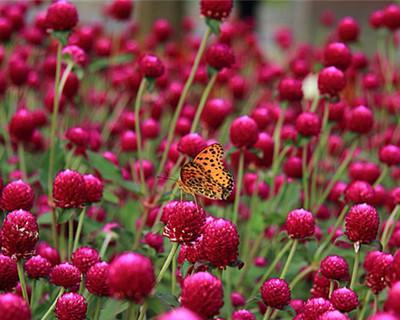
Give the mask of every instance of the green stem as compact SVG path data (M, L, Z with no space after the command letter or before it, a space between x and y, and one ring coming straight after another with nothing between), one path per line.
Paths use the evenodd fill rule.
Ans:
M351 160L353 159L354 151L357 145L357 141L358 140L354 141L346 157L342 162L338 168L335 173L331 178L327 186L324 190L323 194L319 197L319 201L317 201L315 209L318 210L321 205L325 201L333 187L337 181L343 174Z
M74 64L72 63L74 62L69 62L61 77L61 79L59 83L58 90L58 96L61 97L64 87L69 75L71 72Z
M41 319L42 320L44 320L48 318L55 307L58 299L59 299L64 292L65 289L63 288L61 288L58 294L55 298L52 304Z
M73 247L73 252L77 249L79 242L80 235L83 227L83 223L86 211L86 207L84 207L81 212L79 218L77 230L75 236Z
M38 280L34 279L31 283L31 293L30 304L29 304L31 311L32 309L33 311L34 301L36 298L36 289Z
M17 263L17 267L19 280L21 287L24 300L26 301L29 306L29 299L27 291L27 289L24 272L23 264L22 260L18 260Z
M283 279L285 278L287 272L295 253L297 247L298 241L297 239L293 239L291 244L291 248L287 259L280 275L280 278Z
M22 175L23 180L28 181L28 177L27 172L25 158L24 146L22 142L18 143L18 155L20 168Z
M314 256L313 261L318 261L322 253L326 248L329 244L332 244L332 240L335 236L338 229L342 224L346 213L349 207L348 205L345 205L342 209L331 232L326 238L324 242L320 245L316 252Z
M278 253L273 261L265 273L260 280L259 283L263 284L265 281L270 275L275 268L278 262L281 261L282 258L284 254L288 251L291 246L293 246L291 241L288 241L285 245ZM257 286L255 286L252 291L251 296L254 296L258 289Z
M73 223L74 219L71 217L68 222L68 249L67 254L68 252L68 258L71 258L73 251L72 253L73 236Z
M94 314L93 320L98 320L100 315L101 307L101 299L102 298L98 297L97 298Z
M395 226L395 222L397 219L397 214L399 210L400 206L400 205L396 205L394 209L392 211L387 221L386 222L384 230L381 237L382 251L386 251L387 247L389 241Z
M319 100L320 100L320 96L318 93L314 98L312 102L312 104L310 110L311 112L315 112L318 106Z
M293 289L297 284L300 281L306 276L310 273L316 270L317 269L315 266L311 265L302 270L301 272L297 274L295 278L290 282L289 286L293 291Z
M144 76L142 79L136 96L134 109L135 119L135 130L137 141L137 156L139 164L139 172L141 187L141 191L145 194L147 188L145 182L143 166L142 141L141 131L140 126L140 107L141 103L145 90L147 86L147 80Z
M277 158L279 154L280 146L280 142L281 128L282 128L285 116L285 112L284 108L281 108L280 111L279 117L276 125L274 129L273 137L274 143L273 158L272 167L272 171L275 172L277 168L275 167L277 162Z
M267 309L263 317L263 320L267 320L270 319L271 316L273 312L273 309L271 307L267 307Z
M161 173L164 169L167 158L168 153L172 142L175 130L177 121L185 102L187 95L192 84L198 68L201 58L206 47L207 41L211 34L212 30L208 27L203 37L195 58L194 62L192 66L190 74L184 86L177 105L172 119L171 121L171 125L168 132L166 144L162 156L157 172L156 176L160 176ZM156 184L153 185L156 186Z
M53 111L52 109L51 124L50 135L49 156L48 179L48 186L49 198L52 194L52 185L54 164L55 152L55 144L57 124L57 120L59 108L59 93L60 95L59 87L62 57L61 53L62 45L59 41L57 47L56 73L55 76L54 94Z
M374 296L374 300L372 314L376 314L378 310L379 301L378 296L379 298L378 294L375 294Z
M171 278L171 291L172 295L176 295L176 279L177 265L177 261L176 257L173 257L172 261Z
M191 128L190 132L196 132L202 112L205 106L210 93L214 85L217 78L218 73L216 71L212 76L203 92L198 106L196 112Z
M156 284L158 284L162 279L171 262L175 255L179 246L180 245L176 242L173 242L169 253L158 275L156 280Z
M373 185L374 186L376 186L380 184L385 177L388 171L388 167L386 164L383 168L382 172L381 173L378 178Z
M139 246L140 241L142 233L143 230L146 223L147 218L149 213L149 209L147 208L142 209L144 210L142 215L140 219L140 222L139 227L136 231L134 239L133 250L137 250L137 249Z
M328 296L330 300L332 293L334 289L334 284L335 284L334 280L330 280L329 291L329 293Z
M113 237L111 233L107 233L102 244L99 254L102 259L104 259L106 251L110 242L112 238Z
M139 320L144 320L146 315L147 308L147 304L146 302L141 306L140 311L140 313L138 319ZM132 320L134 320L133 318Z
M353 291L356 281L357 281L359 264L360 252L360 243L356 242L355 244L354 242L354 252L355 250L354 262L351 280L350 285L350 289L352 289Z
M357 317L358 320L364 320L364 316L367 309L368 304L369 306L369 302L371 295L372 291L370 290L368 290L365 296L363 303L362 309L358 316Z
M309 208L308 193L309 195L308 180L307 159L307 145L306 143L303 147L302 158L302 177L303 195L304 199L303 206L306 210Z
M239 161L238 174L237 179L236 190L233 208L232 217L232 221L235 225L236 224L238 219L238 213L240 197L244 170L244 158L245 154L243 149L240 150Z

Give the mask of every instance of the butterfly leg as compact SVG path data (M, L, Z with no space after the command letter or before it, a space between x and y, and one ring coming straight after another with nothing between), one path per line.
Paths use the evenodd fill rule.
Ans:
M183 192L180 188L180 200L182 203L183 199Z

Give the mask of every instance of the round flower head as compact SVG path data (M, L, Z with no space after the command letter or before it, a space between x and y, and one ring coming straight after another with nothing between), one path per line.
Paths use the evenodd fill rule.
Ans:
M50 274L50 280L54 285L61 286L67 289L72 288L78 287L81 280L81 273L78 268L69 263L63 263L58 265L54 266Z
M284 100L292 102L302 100L303 96L302 86L302 82L299 80L292 78L285 78L280 81L278 88L280 100Z
M29 141L31 138L35 128L35 124L34 124L32 112L24 108L20 108L22 109L17 110L10 120L9 125L9 134L18 141Z
M40 242L37 247L36 250L37 254L48 260L51 264L53 266L59 264L61 260L60 261L60 256L57 250L48 244L44 242Z
M318 88L321 94L326 94L332 96L336 96L345 88L346 84L346 79L344 73L340 70L333 66L329 66L331 67L326 67L319 72L318 79Z
M98 252L94 249L89 247L80 247L74 251L71 258L73 265L77 267L82 273L86 273L89 269L89 268L101 260Z
M289 237L296 239L302 239L313 236L315 232L315 220L311 212L307 211L303 209L296 209L288 213L285 224Z
M34 194L33 190L30 185L26 183L21 180L17 180L9 183L4 187L1 194L0 203L2 209L6 211L11 211L19 209L28 210L32 208L34 200Z
M230 139L233 145L238 148L246 147L247 148L254 146L258 139L258 127L256 122L251 118L247 116L242 116L235 119L232 123L230 127Z
M382 15L382 25L383 25L387 28L392 31L394 31L400 28L400 21L399 23L400 15L400 8L398 5L394 4L390 4L384 8Z
M310 137L318 135L321 129L321 123L319 118L317 114L310 112L303 112L297 117L296 122L296 129L301 135L306 137Z
M4 290L5 291L10 290L16 286L18 282L18 277L17 266L16 261L7 256L0 254L0 290Z
M212 219L205 224L203 233L202 244L202 248L205 259L218 268L224 268L235 261L236 261L238 255L239 235L236 226L230 221L223 219Z
M24 268L29 278L36 279L49 276L50 272L51 272L52 266L50 262L45 258L39 255L37 255L30 258L30 259L25 262Z
M78 13L76 7L72 4L64 0L60 0L50 5L47 9L46 19L46 23L47 27L56 31L66 31L70 30L75 27L78 22Z
M329 279L336 280L347 280L349 277L349 267L347 262L343 257L334 255L333 255L325 257L321 262L320 268L322 275Z
M192 311L188 309L183 307L178 307L180 308L176 308L157 317L157 320L201 320L202 318Z
M109 8L108 9L109 14L116 20L123 21L125 21L129 19L132 13L133 9L133 1L131 0L113 0Z
M36 219L32 214L24 210L16 210L18 211L13 211L8 214L3 223L0 233L1 250L5 255L19 259L27 258L33 255L39 237L38 226Z
M54 180L53 185L53 198L55 203L57 207L64 208L76 208L81 206L86 200L86 186L85 181L82 175L75 171L67 169L62 171L58 173Z
M57 319L62 320L86 320L87 304L86 299L78 293L71 292L63 294L56 302L55 312Z
M256 319L255 315L251 312L247 310L243 309L242 310L238 310L234 312L233 312L232 316L232 320L256 320Z
M0 312L2 320L31 320L31 312L28 305L24 299L17 294L9 293L0 294Z
M183 282L181 297L181 305L195 312L204 318L210 318L218 314L220 309L224 305L223 296L223 289L221 281L219 279L207 272L199 272L185 278Z
M338 289L337 289L332 292L330 300L335 308L340 311L343 312L349 312L357 308L359 304L357 293L350 289L346 288L340 288Z
M367 204L359 204L352 207L347 214L345 218L345 226L346 230L345 233L349 240L353 242L358 242L362 243L367 244L371 242L376 239L377 234L379 226L379 216L375 208Z
M390 269L393 264L393 256L388 253L380 252L373 256L370 260L371 265L368 270L365 280L366 286L371 289L374 294L379 294L383 290L384 290L387 285L387 278L389 274Z
M213 68L219 71L220 70L224 68L229 68L233 65L235 61L235 57L233 51L230 47L225 44L219 43L212 45L207 49L206 54L206 60L209 65Z
M372 111L367 108L364 106L358 106L349 111L348 117L347 115L346 122L348 127L350 131L360 134L365 134L371 131L372 127L373 129L374 120Z
M187 155L191 157L194 157L202 150L207 146L205 139L198 134L196 133L189 133L181 138L178 144L178 151Z
M350 65L352 60L350 49L343 43L339 42L334 42L336 43L331 43L327 45L327 46L324 50L324 60L325 66L333 66L343 71L347 69Z
M150 259L140 254L132 252L127 253L124 253L115 258L110 265L108 276L108 282L110 289L112 295L119 299L127 299L140 304L151 292L155 284L155 278L153 265Z
M90 267L86 275L86 287L89 292L94 295L101 296L108 296L109 294L108 276L109 268L109 264L106 262L99 262Z
M368 320L398 320L398 317L395 315L391 313L387 312L379 312L369 317Z
M102 198L104 185L102 181L93 175L89 174L88 174L83 175L83 176L85 184L86 194L86 202L94 203L96 202L100 202Z
M392 145L387 145L383 147L382 147L379 152L379 157L380 161L389 166L399 165L400 163L400 149L398 146Z
M288 285L285 280L277 278L273 278L264 282L260 289L263 302L269 307L277 309L281 309L287 305L288 305L291 299L291 294L290 289Z
M368 182L362 181L356 180L358 181L354 181L348 185L345 191L345 198L347 202L351 202L356 204L363 203L370 203L373 201L374 195L374 190L370 184Z
M400 282L397 282L391 286L388 292L387 300L386 301L384 307L385 310L390 311L397 315L398 316L400 316L400 303L399 305L400 297Z
M335 311L328 311L322 314L318 319L321 320L350 320L350 318L345 314L337 310L333 310Z
M322 316L325 312L329 311L333 311L334 309L330 301L323 298L310 298L305 304L303 310L304 320L318 320L320 316Z
M168 222L164 228L163 235L167 237L174 242L185 243L189 243L195 241L200 235L205 222L206 215L204 210L196 205L195 203L187 201L180 201L182 202L177 202L173 208L170 212L168 218Z
M139 67L141 72L145 77L150 78L157 78L163 75L164 73L165 68L162 62L157 56L149 54L145 54L142 58L139 63Z
M233 7L233 0L201 0L200 2L201 14L206 17L209 18L217 20L221 20L228 17Z
M82 65L82 66L86 64L87 60L85 51L78 46L74 45L68 45L62 50L62 54L72 60L74 64Z
M357 22L354 18L347 16L349 17L345 17L340 21L339 21L337 29L337 33L340 40L346 42L352 42L357 41L359 34L360 30L359 26Z

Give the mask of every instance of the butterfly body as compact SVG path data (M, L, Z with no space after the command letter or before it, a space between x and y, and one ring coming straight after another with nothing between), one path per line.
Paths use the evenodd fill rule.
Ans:
M183 192L195 195L201 195L210 199L225 200L229 197L233 189L233 178L229 171L225 169L222 162L223 150L222 146L217 143L209 146L204 149L191 161L187 163L182 167L180 177L177 183Z

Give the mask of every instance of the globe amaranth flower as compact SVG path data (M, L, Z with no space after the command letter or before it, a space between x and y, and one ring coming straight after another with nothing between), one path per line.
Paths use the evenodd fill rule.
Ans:
M31 320L31 311L28 305L24 299L17 294L9 293L0 294L0 309L1 319L6 320Z
M205 259L215 266L222 269L237 260L238 255L239 235L236 226L230 221L221 218L219 219L211 219L207 221L204 227L202 242L202 252Z
M181 305L199 314L204 318L209 318L218 314L220 309L224 305L223 296L223 289L221 281L219 279L207 272L199 272L185 278L183 282L181 297Z
M32 214L24 210L17 210L9 213L4 220L3 225L0 231L0 241L3 254L17 259L28 258L33 255L37 242L39 239L39 231L36 219Z
M128 252L120 255L111 262L108 275L108 282L111 293L113 296L119 299L125 299L130 300L136 303L141 303L151 292L155 284L155 277L153 265L150 259L140 254L132 252Z
M163 235L169 238L171 241L181 243L189 243L195 241L200 235L205 222L206 215L204 210L193 202L183 201L176 203L170 211L168 217L168 222L164 228Z
M349 240L353 242L359 242L365 244L371 243L376 238L379 226L379 216L375 208L367 204L358 204L352 207L351 207L345 218L345 233Z
M273 278L264 282L261 288L260 287L261 295L262 299L265 304L271 308L280 309L284 308L285 306L289 304L291 298L291 294L289 286L285 280L277 278Z
M87 304L86 299L82 295L72 292L63 294L61 297L59 297L56 303L55 312L57 319L62 320L86 320Z

